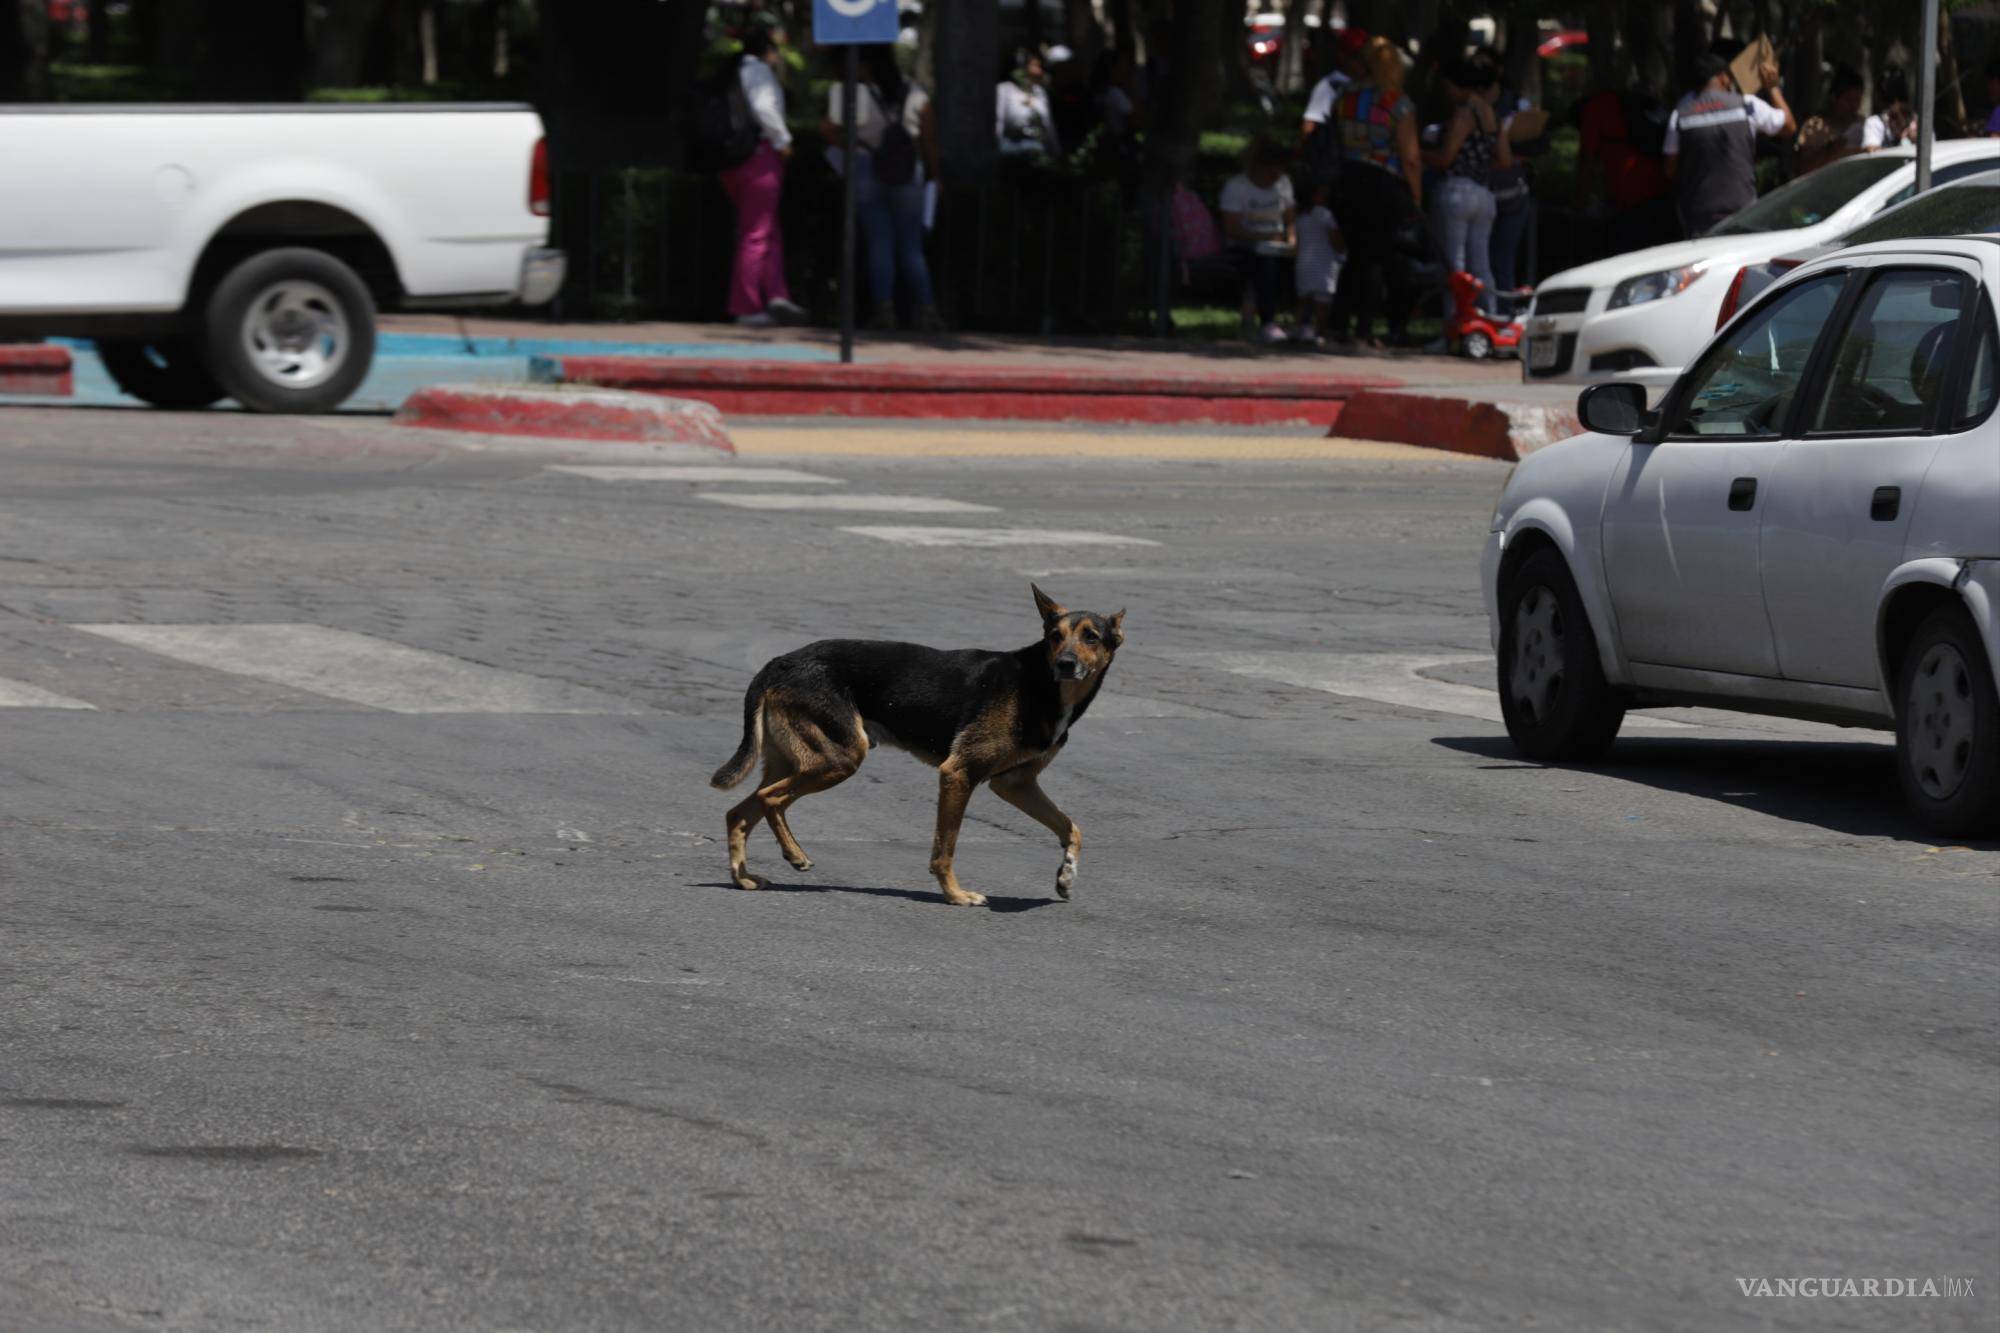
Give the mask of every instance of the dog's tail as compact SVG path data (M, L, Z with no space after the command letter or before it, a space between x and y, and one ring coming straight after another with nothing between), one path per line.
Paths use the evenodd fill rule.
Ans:
M744 716L742 740L736 752L711 776L711 786L725 791L739 784L751 771L762 748L763 734L763 704L766 686L761 672L747 690L744 705Z

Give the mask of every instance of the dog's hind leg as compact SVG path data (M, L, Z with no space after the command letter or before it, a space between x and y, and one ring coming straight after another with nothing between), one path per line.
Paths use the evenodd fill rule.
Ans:
M1077 873L1081 844L1081 829L1055 804L1039 786L1038 777L1039 769L1023 767L997 776L990 783L995 794L1055 833L1063 847L1063 858L1056 882L1057 893L1065 900L1070 897Z
M800 872L811 870L813 863L791 831L781 806L766 806L764 814L787 862ZM769 786L779 778L793 776L798 770L791 757L767 743L765 767L760 788Z

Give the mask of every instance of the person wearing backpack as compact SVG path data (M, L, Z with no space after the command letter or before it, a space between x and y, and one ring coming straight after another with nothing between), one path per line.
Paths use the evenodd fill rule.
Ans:
M943 329L924 250L926 189L937 180L939 155L933 108L926 90L903 77L890 44L863 46L859 53L864 77L856 92L856 205L865 243L874 330L893 330L896 326L895 297L899 277L910 295L918 328L931 333ZM844 172L848 165L839 161L845 121L842 86L833 86L821 132L835 149L828 156Z
M758 140L748 156L721 171L721 181L737 212L737 246L727 309L739 326L760 327L804 321L807 312L791 300L785 276L782 237L778 216L785 166L792 152L792 138L785 120L784 92L774 70L782 56L773 30L757 28L746 35L736 73L741 95L756 125ZM702 117L705 127L713 118L706 110Z

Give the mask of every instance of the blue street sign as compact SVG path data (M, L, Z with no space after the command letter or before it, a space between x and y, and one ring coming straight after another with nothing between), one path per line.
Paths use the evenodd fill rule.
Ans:
M819 45L849 45L893 42L898 38L900 27L897 0L813 0L813 41Z

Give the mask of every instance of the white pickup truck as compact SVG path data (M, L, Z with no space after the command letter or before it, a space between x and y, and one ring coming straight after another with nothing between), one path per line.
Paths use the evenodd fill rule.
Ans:
M202 407L228 397L255 411L331 411L358 387L373 358L377 309L545 303L562 284L563 256L548 248L549 170L540 117L525 104L91 106L63 104L0 106L0 338L68 336L93 338L109 372L126 392L161 407Z

